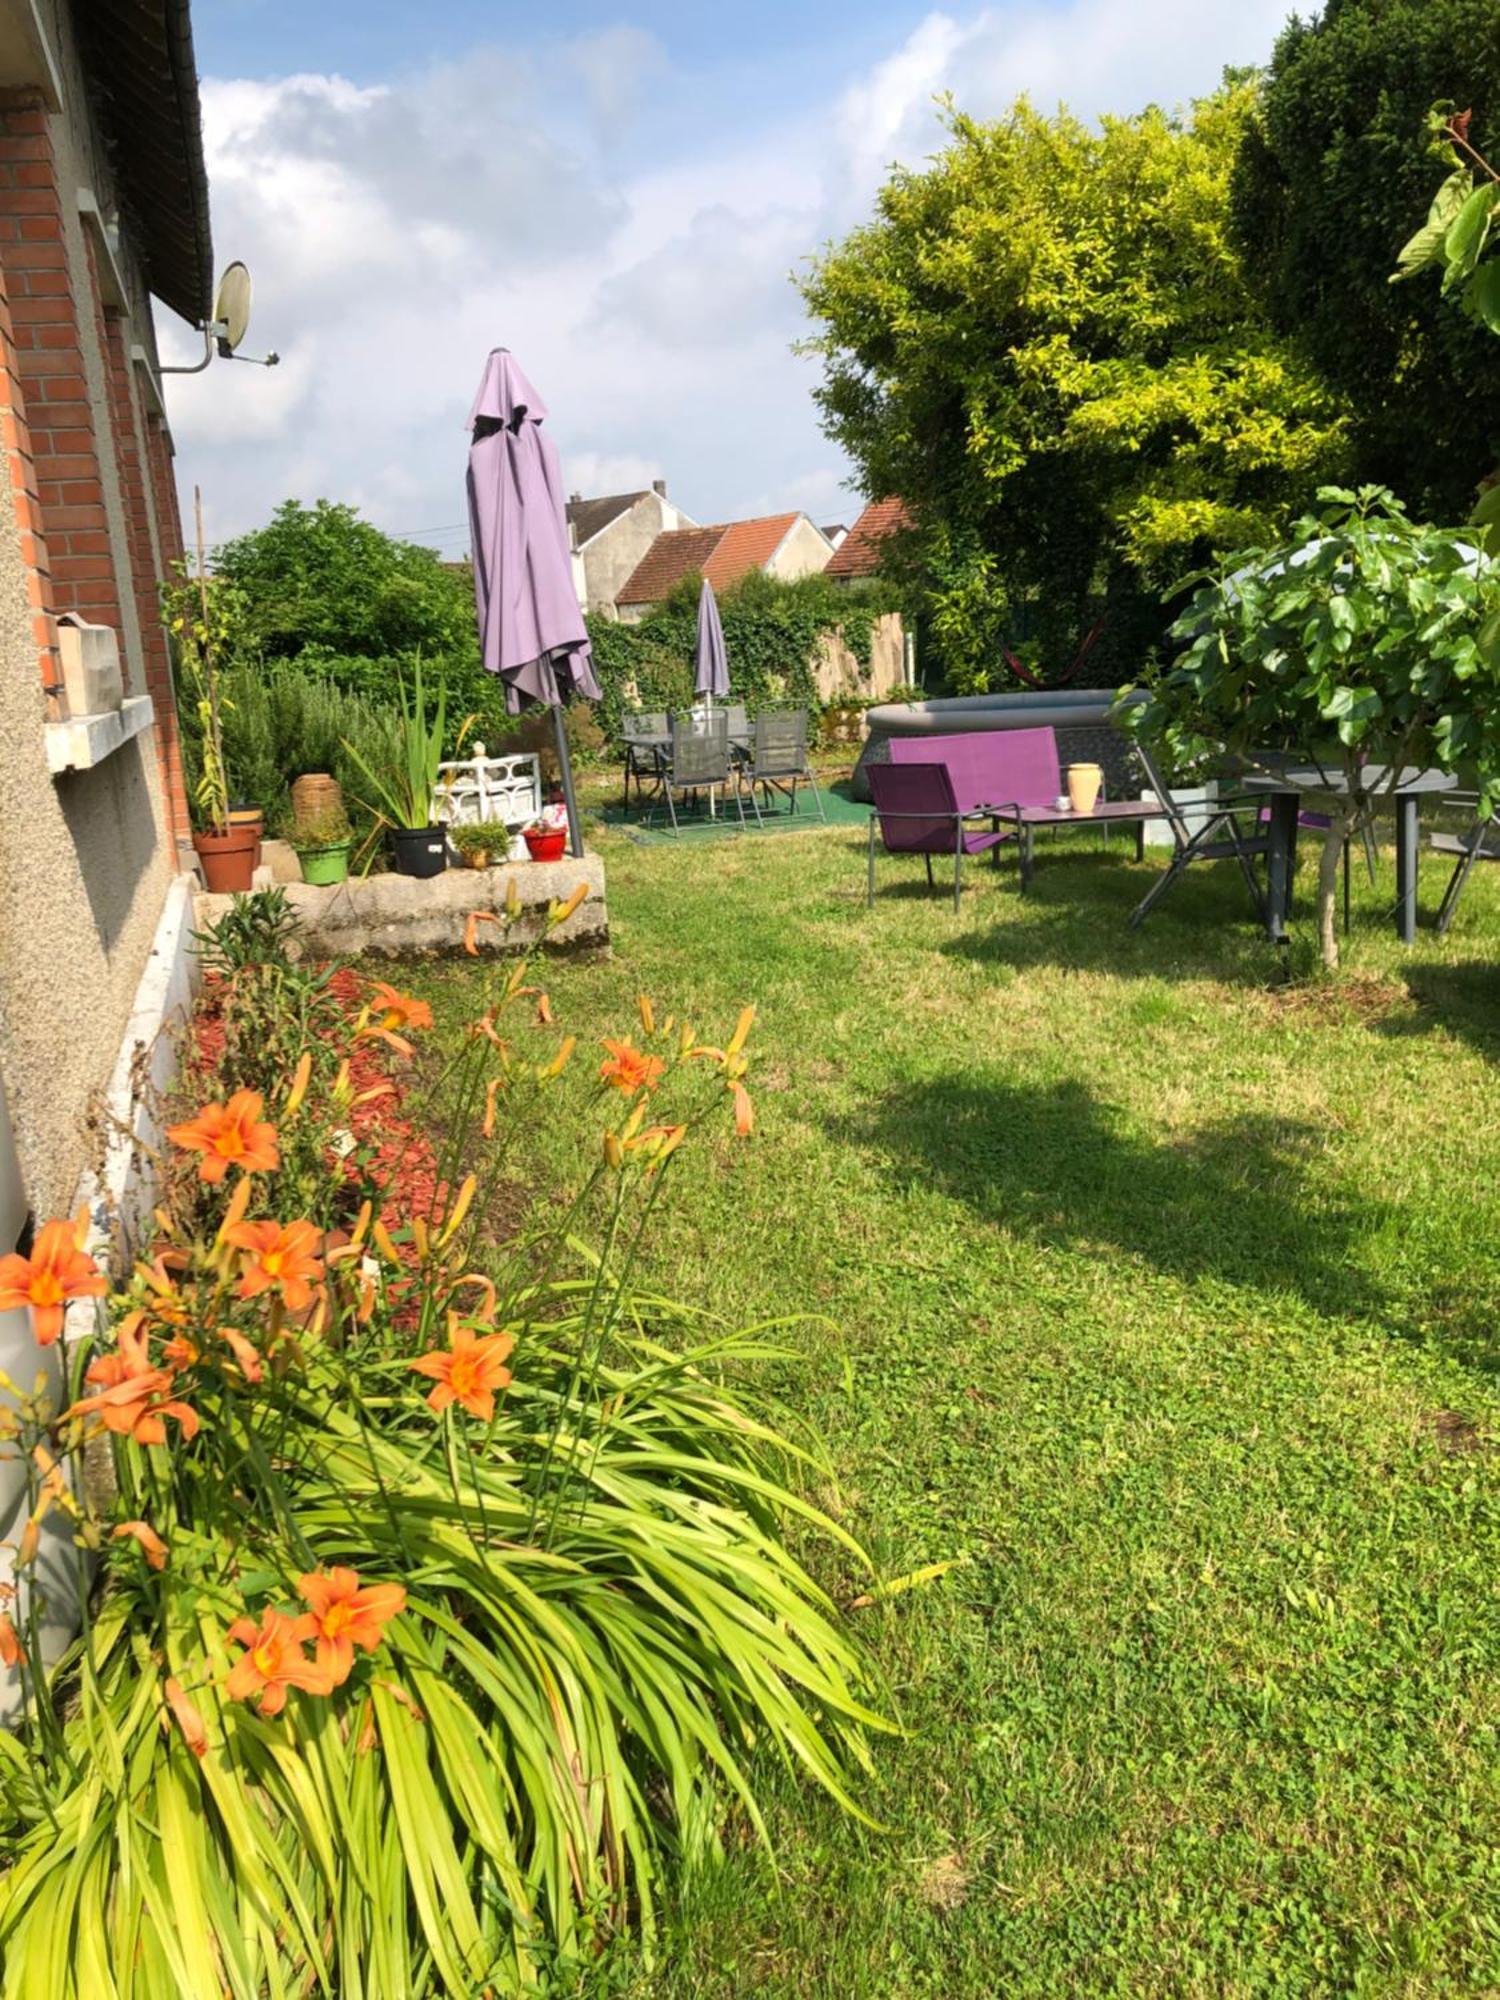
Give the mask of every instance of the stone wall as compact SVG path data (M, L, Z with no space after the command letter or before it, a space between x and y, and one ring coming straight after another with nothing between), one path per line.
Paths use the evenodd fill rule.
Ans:
M904 626L898 613L887 613L876 621L873 630L869 666L863 666L837 632L826 634L820 639L813 663L819 702L825 704L849 697L879 699L897 693L905 683Z

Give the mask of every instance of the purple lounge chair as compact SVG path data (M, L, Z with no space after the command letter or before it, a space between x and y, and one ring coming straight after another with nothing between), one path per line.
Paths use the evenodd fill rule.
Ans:
M929 884L933 882L932 856L953 854L954 862L954 908L960 909L963 857L997 848L1009 835L999 828L969 828L958 805L949 771L943 763L911 763L872 766L869 773L875 808L870 819L868 858L867 904L873 907L877 827L887 853L923 855Z

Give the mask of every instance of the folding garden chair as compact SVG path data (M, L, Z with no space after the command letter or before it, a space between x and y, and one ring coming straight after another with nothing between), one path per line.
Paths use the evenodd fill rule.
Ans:
M960 909L963 856L994 849L998 865L998 847L1010 834L997 826L971 829L958 807L950 773L942 762L870 765L868 774L875 806L869 825L867 905L873 907L877 829L887 854L922 854L930 886L933 882L932 856L952 854L954 861L954 908Z
M653 795L659 790L663 763L662 742L670 734L670 718L666 712L643 712L621 716L621 727L625 756L625 784L624 807L629 808L631 778L635 779L638 806L643 799L643 779L650 779Z
M827 821L822 799L811 771L807 748L807 710L758 715L754 723L753 752L749 762L742 767L742 776L750 784L752 805L759 822L761 815L756 789L763 791L768 807L773 789L789 797L789 813L797 811L797 786L804 781L811 788L820 821Z
M1267 920L1267 902L1256 876L1252 857L1269 853L1270 828L1261 822L1262 797L1218 799L1206 806L1203 824L1194 830L1156 769L1148 751L1139 741L1133 746L1149 785L1163 807L1174 839L1174 851L1167 867L1130 916L1130 928L1137 928L1194 862L1234 859L1239 863L1257 918L1264 924ZM1247 836L1238 823L1241 817L1250 816L1255 832Z
M722 789L729 796L731 772L726 715L720 710L698 719L680 716L673 718L670 759L661 772L661 785L674 834L680 830L675 804L678 796ZM740 789L736 784L733 793L742 830L746 826Z
M1455 865L1439 907L1436 926L1438 934L1445 934L1450 926L1464 887L1476 863L1500 861L1500 820L1491 816L1477 818L1473 828L1464 835L1435 831L1429 835L1429 844L1433 851L1456 856ZM1478 808L1479 801L1475 794L1448 795L1444 803L1458 802Z

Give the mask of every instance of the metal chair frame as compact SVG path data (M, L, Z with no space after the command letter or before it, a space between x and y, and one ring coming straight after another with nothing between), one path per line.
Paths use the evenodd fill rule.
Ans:
M1256 876L1251 857L1269 852L1269 832L1259 831L1259 814L1265 796L1253 794L1214 801L1201 828L1194 832L1143 744L1137 742L1133 746L1148 783L1162 805L1174 838L1174 851L1167 867L1129 917L1130 928L1137 928L1194 862L1233 858L1238 862L1259 922L1267 923L1267 902ZM1248 812L1256 814L1257 834L1248 840L1239 829L1238 815Z
M676 795L723 789L726 799L733 794L741 830L747 829L740 785L731 786L732 772L728 742L728 718L721 710L699 719L674 716L672 724L672 745L669 763L662 768L661 787L674 835L681 831L676 810Z
M821 794L812 773L807 747L807 713L806 709L758 715L754 725L753 751L749 762L739 767L740 780L749 784L751 800L758 823L763 823L756 787L764 793L768 810L772 790L789 798L789 814L796 815L798 783L806 783L811 789L820 822L827 823Z
M624 809L629 811L631 777L635 777L637 805L644 799L643 778L649 778L653 798L661 788L663 760L658 743L643 739L659 738L670 732L672 719L666 711L621 715L621 733L625 748Z
M1500 846L1486 846L1486 835L1500 833L1500 820L1492 815L1477 818L1469 834L1458 836L1437 832L1429 835L1429 846L1436 851L1457 855L1456 862L1437 912L1436 928L1439 935L1447 934L1464 888L1476 863L1480 861L1500 861ZM1478 794L1449 794L1443 802L1471 805L1479 812Z

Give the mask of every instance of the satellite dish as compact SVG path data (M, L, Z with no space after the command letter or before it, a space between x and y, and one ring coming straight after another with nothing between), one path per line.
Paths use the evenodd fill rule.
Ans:
M251 275L245 262L236 260L227 266L219 282L213 306L213 318L219 354L225 358L231 357L244 339L248 327L252 297Z

